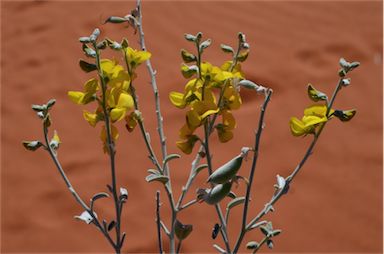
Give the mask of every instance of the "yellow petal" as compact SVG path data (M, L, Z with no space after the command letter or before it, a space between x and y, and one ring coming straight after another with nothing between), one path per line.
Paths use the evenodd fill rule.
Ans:
M201 115L201 119L204 119L208 116L216 113L220 110L218 109L216 109L214 110L208 110Z
M191 110L189 111L188 111L186 116L187 120L188 127L191 129L197 128L197 127L201 125L201 121L202 119L196 111L197 110Z
M169 98L172 104L177 107L181 109L185 108L186 104L186 101L184 99L184 94L177 92L172 92L169 94Z
M97 122L98 122L97 114L95 113L91 113L85 110L83 112L83 116L86 121L93 127L95 127Z
M233 137L233 132L231 130L227 130L224 128L217 128L218 134L218 135L220 142L225 143L232 139Z
M136 112L130 112L132 113L125 117L126 124L126 127L129 132L132 132L136 126L137 124L137 117L135 113Z
M291 117L290 121L290 125L291 133L295 136L300 136L306 134L306 130L307 130L304 123L295 117Z
M235 128L236 126L236 121L231 112L226 110L225 109L222 113L222 119L223 125L227 127L227 128L231 130Z
M319 117L311 115L308 116L304 116L302 119L303 124L304 122L305 127L309 127L320 123L328 121L326 117Z
M179 141L176 142L177 147L186 154L191 154L194 146L195 144L198 139L194 134L187 139Z
M58 142L57 143L57 144L61 143L60 140L59 136L58 135L56 129L54 132L54 137L53 135L52 141Z
M84 104L83 101L85 94L83 92L75 91L69 91L68 94L69 99L73 102L77 104Z
M134 103L133 99L131 95L127 93L121 93L119 97L117 107L120 108L126 108L124 109L129 110L133 108L134 107Z
M318 105L316 104L309 107L304 110L304 114L305 116L309 116L312 115L321 117L325 116L326 110L327 112L327 106L325 105Z
M98 81L94 78L93 78L89 80L84 84L84 89L85 93L89 93L94 94L98 89Z
M190 129L188 125L189 124L184 124L182 128L180 129L179 133L179 137L182 139L186 139L193 134L193 133L195 129Z
M110 114L112 122L121 121L119 120L123 119L126 113L126 109L124 108L115 108L111 110Z

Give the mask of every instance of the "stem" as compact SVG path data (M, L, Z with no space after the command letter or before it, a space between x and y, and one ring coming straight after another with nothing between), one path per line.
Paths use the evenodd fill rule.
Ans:
M259 119L258 128L256 133L254 149L254 154L251 168L249 176L249 182L247 186L244 206L243 209L242 221L241 230L235 245L233 253L237 253L238 250L241 244L243 238L246 232L246 227L248 210L251 190L257 162L259 151L259 146L264 123L264 116L273 91L269 89L264 101L264 102L261 108L261 113Z
M100 53L95 41L93 45L96 52L96 63L98 71L98 75L101 83L102 91L102 107L103 111L106 130L107 138L107 145L110 161L112 188L112 193L114 201L115 210L116 218L116 225L115 229L116 233L116 252L120 254L121 244L121 233L120 235L121 215L118 195L117 194L115 164L115 146L112 138L111 131L111 124L108 109L107 111L106 96L107 85L105 82L102 71L100 61Z
M228 236L225 218L224 217L221 208L219 204L215 204L215 208L219 218L221 224L221 228L220 231L228 253L231 253ZM212 165L211 156L209 148L209 137L208 122L206 121L204 125L205 137L205 141L204 143L207 161L209 175L213 174L212 173ZM213 187L213 185L211 182L211 187Z
M156 194L156 216L157 232L158 236L159 252L161 254L163 253L163 246L161 232L161 227L160 210L160 191L157 191Z
M182 242L182 240L179 240L178 243L176 251L177 254L180 253L181 246Z
M65 183L71 193L77 202L81 205L83 209L89 213L89 214L93 219L93 224L101 231L112 247L116 250L116 245L113 241L109 235L107 231L104 230L99 221L93 212L80 197L73 187L70 181L62 167L60 162L59 161L55 152L54 152L49 144L48 135L48 128L44 126L43 130L44 134L44 137L46 145L45 146L56 167L57 168Z
M302 159L290 175L286 179L286 186L290 186L289 185L300 171L309 157L312 153L315 146L327 122L324 122L319 129L315 134L313 139ZM246 230L248 230L256 223L266 214L267 214L271 206L275 204L286 192L286 188L284 188L279 190L276 194L274 194L269 202L265 204L264 208L262 209L256 217L252 219L250 223L246 226ZM342 79L340 79L333 93L331 100L328 102L326 115L329 116L329 113L337 96L337 95L340 90L342 86Z

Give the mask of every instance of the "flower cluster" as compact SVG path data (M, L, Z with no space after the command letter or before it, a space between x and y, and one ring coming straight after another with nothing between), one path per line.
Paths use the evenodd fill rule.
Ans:
M309 134L317 135L319 129L329 120L333 117L337 117L340 121L345 122L350 120L354 117L356 113L356 109L346 110L336 110L332 109L333 98L328 102L328 96L324 93L315 89L310 83L308 86L307 92L310 99L315 102L323 101L326 104L315 104L308 107L304 110L304 115L301 120L295 117L291 117L290 122L290 127L292 135L297 136L301 136ZM340 78L341 78L334 94L334 97L343 87L347 87L350 83L350 79L345 78L346 74L350 71L359 66L358 62L349 63L345 59L341 58L339 63L342 68L340 69L339 74Z
M227 61L220 66L216 66L208 62L202 62L201 57L203 50L211 44L211 40L201 41L201 32L195 36L191 35L186 35L186 39L195 43L197 47L198 54L196 56L182 49L181 54L184 62L181 67L181 71L184 77L188 79L183 92L171 92L169 96L171 103L178 108L182 109L187 108L185 124L181 127L179 135L181 140L176 143L178 147L186 154L190 154L195 144L200 138L194 133L199 127L204 125L210 132L213 127L217 130L218 137L221 142L227 142L233 138L233 131L236 126L236 122L234 117L232 111L240 108L242 101L239 92L239 82L244 79L244 75L242 71L240 62L245 61L249 53L248 46L242 33L239 37L240 48L236 53L230 46L222 45L223 52L232 52L233 58L231 61ZM220 116L221 122L215 125L216 116ZM194 63L190 66L186 65L185 63Z
M99 79L93 78L85 82L83 91L69 91L68 96L73 103L84 105L96 101L97 105L96 109L92 112L85 110L83 112L84 119L94 128L100 120L110 125L111 138L115 142L119 136L118 130L113 124L124 119L128 130L132 131L136 125L139 118L139 113L134 110L134 100L131 88L131 83L136 76L135 72L135 68L145 61L150 58L151 54L145 51L138 51L128 46L127 40L123 40L122 44L106 39L99 43L88 41L86 36L79 39L83 44L83 49L86 55L95 59L95 64L88 63L82 60L80 62L80 66L87 72L95 70L98 72ZM99 59L100 49L104 49L106 45L115 50L122 51L126 65L126 69L114 59ZM105 126L102 127L100 137L104 145L104 151L107 152L107 131ZM87 46L91 42L94 47Z

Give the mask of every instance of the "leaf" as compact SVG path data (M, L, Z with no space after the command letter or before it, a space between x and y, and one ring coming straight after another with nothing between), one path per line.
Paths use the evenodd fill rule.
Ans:
M310 99L315 102L322 101L327 101L328 99L327 95L324 93L317 90L310 84L308 84L308 87L307 92Z
M271 237L274 237L278 235L283 231L281 230L273 230L271 234L270 233Z
M84 211L81 215L77 216L74 216L74 218L85 222L85 223L90 224L93 220L93 218L88 211ZM96 218L97 218L97 217L96 213L93 213Z
M96 58L96 51L88 46L89 45L83 44L83 48L82 46L83 52L84 52L86 56L94 58Z
M115 227L116 223L113 219L108 225L107 230L110 231Z
M47 102L46 106L47 104L47 109L50 109L56 102L56 100L55 99L51 99Z
M161 175L161 174L158 170L154 169L148 169L147 172L151 174L157 175Z
M197 38L196 37L196 36L189 34L185 34L184 36L187 41L195 42Z
M227 208L225 209L229 210L236 206L241 204L245 202L245 197L238 197L234 199L227 204Z
M169 178L167 176L152 174L151 174L146 177L146 181L150 183L151 182L156 181L160 182L164 184L168 182Z
M81 43L87 43L91 42L90 38L88 37L80 37L79 40Z
M87 73L97 70L97 66L94 64L89 63L83 60L80 60L79 63L80 68L85 72Z
M220 45L220 46L223 51L223 52L228 53L233 53L234 51L234 49L230 46L223 44Z
M186 63L195 62L197 60L196 56L184 49L181 50L181 55L184 62Z
M183 224L178 220L176 218L175 227L175 233L177 237L179 240L183 240L187 238L192 231L193 229L193 225L187 224Z
M170 160L181 158L182 157L178 154L169 154L169 156L168 154L164 160L163 159L163 163L164 167Z
M31 151L35 151L40 148L40 147L44 145L39 141L23 141L23 145L26 149Z
M95 194L91 199L93 202L97 200L102 198L106 198L110 196L108 194L104 192L100 192L100 193Z
M210 40L212 39L208 39L204 41L200 44L200 49L201 51L209 47L210 46L212 41Z
M196 175L201 171L206 168L208 168L208 165L206 164L202 164L200 165L195 169L194 174Z
M45 105L39 105L33 104L31 107L34 111L39 112L47 110L47 106Z
M240 62L244 62L248 57L249 53L249 50L247 50L241 53L237 56L237 60Z
M250 250L254 250L259 248L259 243L255 241L250 241L252 242L248 242L246 245L246 248Z
M211 235L212 239L216 239L217 236L220 230L221 227L217 222L214 226L213 231L212 229L212 233Z
M233 199L235 199L237 197L235 193L231 191L230 191L227 196Z
M125 18L114 16L112 16L108 18L104 23L104 24L107 23L112 23L117 24L127 22L127 19Z

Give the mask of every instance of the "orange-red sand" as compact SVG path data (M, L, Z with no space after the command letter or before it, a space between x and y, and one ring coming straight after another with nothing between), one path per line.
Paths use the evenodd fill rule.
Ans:
M218 65L229 58L219 48L220 43L235 45L238 31L244 32L252 49L248 60L243 66L248 78L274 90L273 98L268 108L259 161L255 179L249 216L255 216L272 194L277 173L286 177L302 157L311 139L291 137L288 125L290 116L301 116L303 109L311 103L306 94L306 85L310 82L321 91L331 94L338 79L338 58L361 62L361 66L351 73L352 84L341 92L335 104L338 109L356 108L359 112L351 122L342 123L334 119L326 128L313 154L293 184L289 193L275 206L276 212L267 216L283 233L275 239L275 248L266 252L298 252L307 253L332 252L355 253L382 252L382 86L382 1L243 1L200 1L188 2L162 1L143 3L144 27L148 49L152 54L152 62L156 70L169 153L179 152L174 144L184 120L184 111L173 107L167 98L170 91L182 91L186 81L179 72L181 60L179 50L183 48L192 49L191 44L183 39L183 34L200 32L214 41L203 57ZM74 186L86 201L96 192L107 190L105 186L110 180L107 156L103 155L99 139L100 125L93 129L82 119L82 108L68 101L67 90L80 90L84 82L90 77L78 68L78 59L84 58L78 38L90 34L95 27L100 27L103 35L117 40L126 35L133 46L137 46L132 30L119 25L102 25L102 21L111 15L125 15L136 4L131 1L109 2L93 1L1 1L1 128L1 252L47 253L64 252L107 252L112 250L107 242L96 229L72 218L83 212L68 191L48 155L43 151L32 153L22 147L21 140L42 138L41 123L29 107L34 103L43 103L52 97L58 100L52 112L54 126L62 140L59 157ZM157 252L155 224L155 192L161 185L145 183L146 170L152 167L137 129L132 135L126 132L123 125L119 125L121 133L117 146L118 184L129 189L129 199L124 209L123 228L128 233L123 252ZM242 146L252 146L262 97L243 91L243 107L234 113L238 123L234 140L220 145L215 135L212 140L213 164L217 167L237 154ZM211 230L217 219L214 208L205 204L198 204L180 213L180 221L194 225L194 231L183 244L182 252L213 252ZM158 144L152 92L148 83L149 78L142 65L136 84L146 124L150 131L154 147ZM174 193L178 197L187 178L193 156L185 156L171 163ZM231 245L236 240L242 210L236 208L231 215L229 229ZM105 201L96 206L100 216L113 217L112 201ZM185 201L194 199L194 190L205 185L206 171L198 177ZM162 194L162 217L169 224L168 199ZM261 239L260 232L248 233L244 242ZM239 172L246 176L251 164L248 160ZM242 183L235 191L240 195L245 189Z

